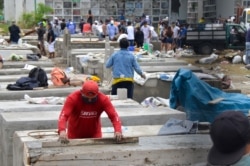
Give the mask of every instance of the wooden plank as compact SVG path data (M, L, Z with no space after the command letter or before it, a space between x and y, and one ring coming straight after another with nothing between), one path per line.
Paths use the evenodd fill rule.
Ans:
M61 146L73 146L90 145L95 145L112 144L120 144L133 143L137 143L139 142L139 138L137 137L124 137L121 141L117 142L114 138L98 138L80 139L70 139L68 144L62 144L62 143L58 141L46 142L42 142L42 148L60 147Z

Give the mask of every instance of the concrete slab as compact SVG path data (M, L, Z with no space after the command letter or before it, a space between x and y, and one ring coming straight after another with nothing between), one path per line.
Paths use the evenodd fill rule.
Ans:
M0 76L3 75L16 75L23 74L27 74L31 71L25 69L15 68L10 68L6 69L4 68L0 70ZM50 73L53 68L54 67L46 67L42 68L44 69L46 73Z
M159 71L164 72L175 72L179 70L181 68L192 70L194 72L202 72L202 69L196 66L180 65L178 65L174 66L171 65L167 66L141 66L141 69L146 72L161 72Z
M54 66L54 62L50 60L41 60L37 61L4 61L4 65L3 68L22 68L27 64L37 66L39 66L43 68L44 67L52 67Z
M54 110L52 111L61 111L63 105L55 104L39 104L29 103L29 102L25 100L21 101L9 101L11 100L5 101L1 100L0 102L1 108L0 107L0 112L21 112L25 111L26 112L30 111L32 112L37 111L41 112ZM117 108L144 108L142 105L134 100L130 99L121 100L117 99L111 99L112 104ZM112 98L117 98L116 96L112 96ZM36 99L43 99L41 98L33 98ZM13 104L14 103L16 104Z
M75 87L69 86L71 87L66 87L60 88L62 87L48 89L30 90L16 91L12 91L5 89L3 84L3 88L0 89L0 100L20 100L24 99L24 95L26 94L30 96L31 97L47 97L52 96L63 97L67 96L74 91L78 90L82 87L79 86ZM105 94L110 94L110 89L104 88L100 88L100 91L104 93Z
M22 77L26 77L29 75L27 74L14 74L12 75L1 75L0 77L0 81L1 85L6 85L5 81L6 82L10 82L15 83L17 79ZM47 78L50 79L51 78L50 74L47 74Z
M17 131L14 133L13 140L13 166L20 165L20 163L23 163L24 151L24 144L32 142L38 142L43 141L41 142L50 141L54 141L58 139L57 129L53 129L49 130L35 130ZM123 136L126 137L133 137L148 136L157 135L162 125L156 125L152 126L145 125L141 126L123 126ZM113 132L112 128L108 127L104 127L102 128L103 134L103 138L112 138L113 136Z
M20 153L15 155L14 162L17 163L24 160L24 165L32 165L37 166L44 165L49 166L55 165L66 166L70 165L74 166L79 165L90 165L94 166L105 165L117 165L121 166L134 165L144 165L148 166L153 165L163 166L168 165L188 165L205 164L207 160L207 155L209 150L212 145L209 135L184 135L162 136L146 136L148 137L140 136L139 139L139 143L129 144L92 145L90 146L86 145L78 146L63 146L51 148L42 147L42 142L54 140L53 138L45 140L44 138L36 139L23 135L20 132L15 134L15 150L18 152L23 152L24 156L20 156ZM24 151L20 150L24 149Z
M164 58L160 59L153 59L147 62L143 61L139 61L137 62L141 65L139 66L167 66L171 65L169 66L178 65L183 66L187 65L187 62L186 62L182 60L177 60L173 58L163 59Z
M71 55L76 55L77 53L77 55L81 54L90 53L96 54L101 53L105 53L105 48L97 48L95 49L89 48L87 49L72 49L71 51ZM118 48L113 49L116 51L121 50Z
M26 49L14 48L2 49L1 47L1 55L4 60L6 60L10 59L11 55L12 53L13 55L13 53L17 55L22 55L26 60L26 55L29 54L35 53L30 49Z
M0 160L4 163L0 164L0 165L5 166L11 166L12 156L13 155L12 150L12 141L14 131L30 130L53 129L57 128L57 124L60 111L55 111L52 109L48 108L47 111L39 111L39 109L35 109L32 111L28 111L17 108L15 109L8 108L12 112L4 112L0 113L0 124L1 128L0 133L0 146L1 144L0 150L2 154ZM162 108L131 108L116 108L117 112L121 118L123 126L150 125L163 125L169 118L186 119L185 113L174 110L166 107ZM112 125L110 121L104 112L101 117L102 121L102 127L111 127ZM47 110L44 107L43 110ZM37 108L40 106L38 104Z

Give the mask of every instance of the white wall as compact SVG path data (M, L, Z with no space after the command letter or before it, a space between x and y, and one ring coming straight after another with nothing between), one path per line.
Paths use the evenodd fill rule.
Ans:
M218 19L221 15L221 18L229 18L229 16L233 16L234 14L234 0L217 0L216 3L216 9L217 17Z
M5 21L16 20L16 21L19 20L23 12L31 12L35 10L35 5L34 5L36 1L36 4L40 3L44 3L46 1L42 0L4 0L4 7Z
M7 20L14 20L15 18L15 14L16 10L15 9L15 0L4 0L4 19Z

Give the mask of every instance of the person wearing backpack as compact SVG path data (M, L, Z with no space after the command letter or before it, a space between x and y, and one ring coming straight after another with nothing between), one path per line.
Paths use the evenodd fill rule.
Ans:
M53 32L52 24L48 23L47 27L48 26L47 41L49 43L48 48L49 54L49 58L54 58L55 56L55 48L54 50L55 39L54 30Z

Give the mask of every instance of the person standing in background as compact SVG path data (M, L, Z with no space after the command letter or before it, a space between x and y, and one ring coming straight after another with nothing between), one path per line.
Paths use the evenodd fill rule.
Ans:
M92 26L93 22L93 16L91 10L89 10L88 13L87 19L87 23L91 24L89 25Z
M46 56L46 54L44 42L44 35L46 32L45 26L44 28L42 21L41 23L40 21L38 29L36 30L38 37L38 45L37 45L41 53L41 55Z
M52 28L56 39L58 37L61 35L61 27L60 27L58 19L57 18L54 22L53 27L54 28Z
M246 35L246 41L245 45L246 55L246 65L249 66L250 69L250 28L248 28Z
M186 39L187 31L186 24L182 24L180 28L179 35L178 44L178 48L183 48L183 47L186 43Z
M151 33L150 27L148 25L146 20L145 22L144 20L143 25L141 28L142 33L143 31L144 37L144 43L150 44L148 43L150 43Z
M66 26L65 19L62 19L62 22L60 24L61 28L61 32L62 34Z
M116 40L115 36L119 33L118 28L115 24L114 26L114 22L112 19L109 24L107 26L107 30L106 34L109 36L109 40L112 41Z
M129 46L134 46L134 38L135 32L134 28L131 23L131 21L128 21L127 26L127 33L128 37L127 38L129 42Z
M174 33L171 27L172 26L168 26L166 31L165 32L165 36L166 40L165 38L166 41L165 41L167 49L165 50L168 51L173 50L174 49L173 42L174 42L173 35Z
M55 56L55 50L54 46L55 40L55 36L53 31L52 24L48 23L47 25L48 29L47 38L47 42L49 43L48 48L49 54L49 58L54 58Z
M144 35L139 26L137 28L136 26L135 39L136 40L134 40L136 44L137 48L142 48L143 47Z
M180 29L179 26L177 26L175 22L172 22L173 37L172 49L175 51L178 46L179 33Z
M10 43L15 44L17 44L19 39L20 39L20 35L21 31L19 27L19 26L16 25L15 21L12 21L12 25L8 27L8 28L10 35Z
M71 34L75 34L76 30L76 25L70 18L68 22L66 25L67 28L70 33Z
M85 25L84 19L81 19L79 25L80 33L83 33L83 29L84 23Z
M124 12L121 12L121 14L119 18L119 21L125 21L125 19Z
M102 31L99 38L100 41L104 39L105 39L105 38L107 35L107 27L109 20L106 19L104 23L103 23L101 27L102 29Z

